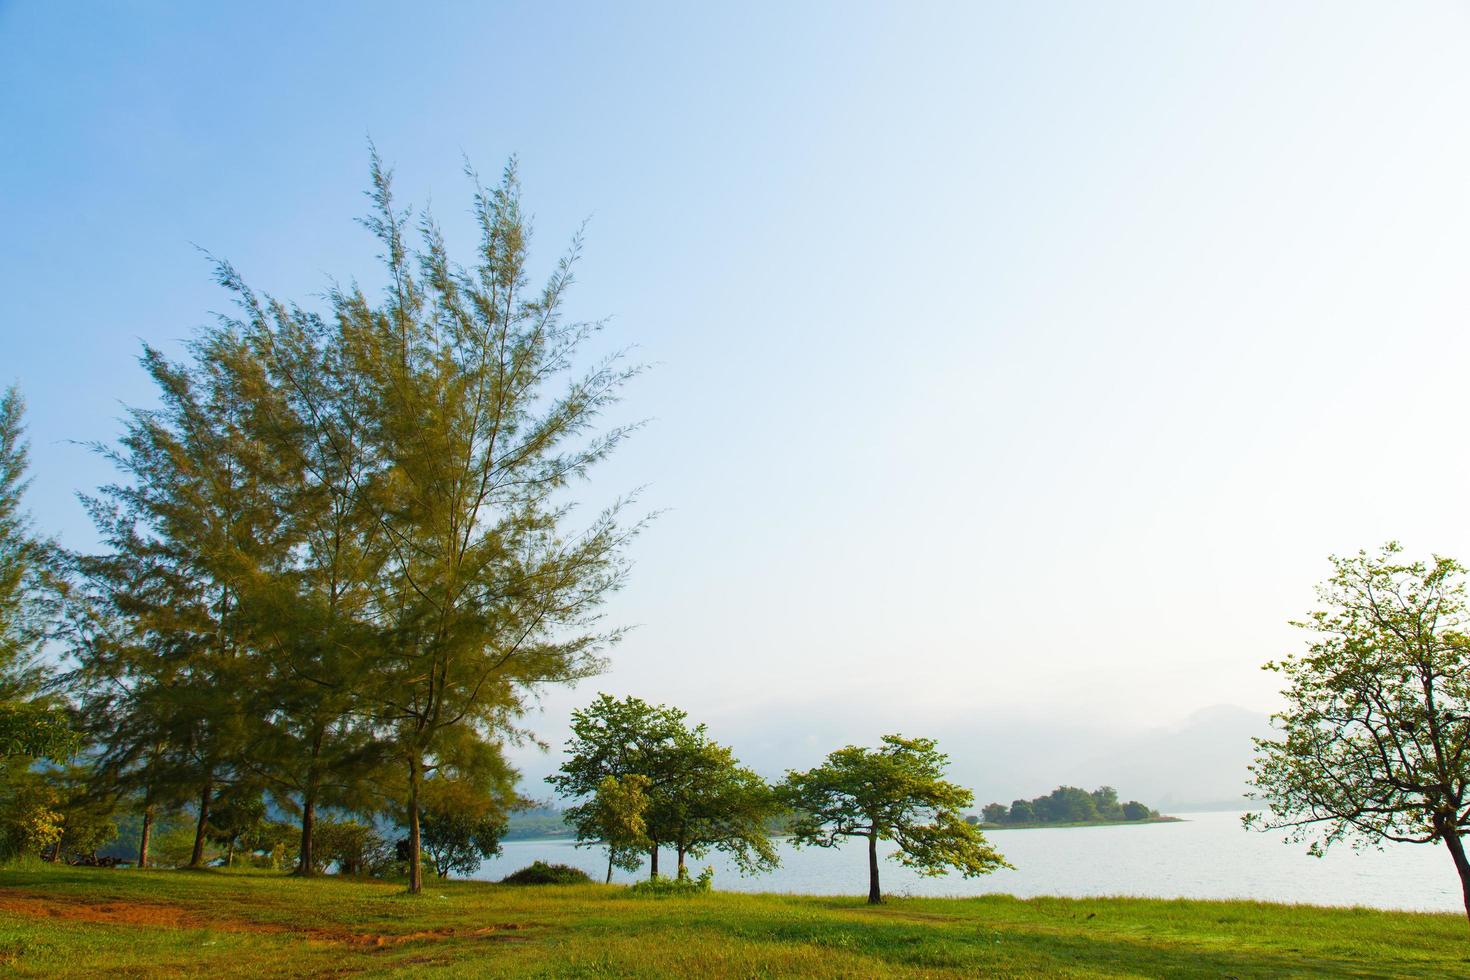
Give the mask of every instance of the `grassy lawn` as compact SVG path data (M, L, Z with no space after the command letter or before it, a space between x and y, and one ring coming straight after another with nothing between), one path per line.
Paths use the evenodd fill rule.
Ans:
M665 977L682 975L760 977L984 976L1133 977L1470 977L1470 928L1462 917L1253 903L1114 899L898 899L871 909L858 898L714 893L694 898L635 899L619 886L508 886L463 882L428 885L423 896L409 897L399 885L331 879L303 881L272 873L155 871L43 868L0 871L0 972L23 976L176 975L380 975L407 970L441 976Z

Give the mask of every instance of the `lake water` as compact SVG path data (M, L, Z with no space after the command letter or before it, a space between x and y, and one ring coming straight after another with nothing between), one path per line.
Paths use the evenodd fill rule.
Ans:
M1455 912L1463 912L1458 877L1443 845L1388 845L1384 851L1357 852L1335 847L1321 860L1306 855L1304 846L1281 843L1280 835L1243 831L1238 812L1186 814L1184 822L1104 827L987 831L987 836L1016 868L969 880L954 875L926 879L887 859L881 863L881 882L886 895L967 896L999 892L1025 897L1121 895L1198 898L1243 898L1267 901ZM692 873L707 864L715 866L715 887L720 890L865 895L867 890L866 845L859 839L843 847L795 849L783 842L779 845L782 867L764 875L743 877L718 854L690 863ZM560 840L506 841L501 855L484 863L474 877L495 881L537 859L580 867L600 882L606 870L606 852ZM614 881L630 882L647 874L614 871ZM671 853L660 858L661 871L673 873L676 861Z

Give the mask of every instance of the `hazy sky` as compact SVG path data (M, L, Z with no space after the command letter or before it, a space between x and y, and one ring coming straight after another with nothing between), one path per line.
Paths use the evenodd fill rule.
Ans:
M396 169L400 198L433 206L457 243L470 241L463 156L489 175L518 153L543 268L591 215L575 313L613 317L611 334L655 363L617 415L655 421L585 488L589 505L645 483L647 506L669 510L637 545L634 578L608 611L615 622L639 624L600 680L548 696L530 726L559 742L568 710L601 689L679 704L725 740L792 741L787 765L805 766L843 740L872 741L885 731L1015 731L1017 744L954 744L955 755L1012 754L1035 726L1165 727L1216 703L1269 711L1277 683L1257 667L1301 642L1284 621L1307 611L1329 555L1400 538L1411 551L1470 556L1467 370L1470 366L1470 10L1459 4L1174 3L853 4L276 4L0 3L0 380L18 380L30 402L36 520L79 547L91 534L74 495L109 476L78 442L115 438L120 404L148 404L152 393L134 359L141 339L171 347L226 303L195 245L232 260L255 287L307 302L334 276L375 282L374 243L352 220L363 212L368 134Z

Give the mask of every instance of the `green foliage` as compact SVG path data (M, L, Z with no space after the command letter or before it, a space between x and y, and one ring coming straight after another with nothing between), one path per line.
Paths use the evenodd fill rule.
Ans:
M501 853L500 843L506 831L507 823L503 802L463 782L447 779L432 779L425 782L423 795L422 844L438 875L443 879L454 873L468 875L477 870L483 860Z
M654 876L637 882L629 887L629 893L632 897L643 898L654 898L687 897L708 893L712 888L714 870L712 866L706 866L698 875L692 878L683 874L673 878Z
M27 485L28 448L24 436L24 402L18 390L12 386L0 394L0 704L32 693L38 681L34 659L48 634L54 602L46 577L51 556L50 544L34 536L28 517L21 507Z
M49 853L62 837L64 826L60 791L41 773L34 770L8 773L0 784L0 859L9 859L21 856L38 857L43 853Z
M1031 801L1017 799L1013 802L1008 812L1008 822L1017 823L1034 822L1037 818L1035 808Z
M334 864L339 874L357 876L383 876L396 868L395 847L371 825L357 820L340 820L322 819L315 822L313 836L315 871L320 872Z
M1449 851L1465 887L1467 916L1470 912L1470 868L1460 838L1470 824L1470 615L1467 611L1464 568L1450 558L1408 562L1392 542L1378 554L1332 558L1333 574L1317 591L1321 607L1297 625L1312 632L1307 652L1265 665L1285 678L1285 709L1273 716L1277 736L1256 740L1257 756L1251 770L1255 798L1268 804L1267 812L1247 815L1246 826L1286 830L1292 840L1309 842L1314 853L1343 840L1362 846L1388 841L1424 843L1441 840Z
M43 645L56 629L63 584L54 544L35 535L21 502L27 485L28 448L24 438L24 402L18 390L13 386L0 394L0 770L25 767L33 758L49 757L63 761L78 749L79 741L60 705L39 694L43 681L37 660Z
M564 864L551 864L539 860L503 878L501 884L522 885L569 885L590 883L592 878L579 869Z
M973 793L943 778L948 761L934 740L888 735L878 750L849 746L831 753L823 766L806 772L789 772L781 793L786 804L799 815L793 829L793 844L833 847L846 837L867 837L869 845L870 882L869 902L881 902L876 847L878 840L894 840L898 848L892 857L923 875L940 875L955 867L967 878L1009 866L978 829L965 822L961 811L973 803Z
M658 844L674 846L682 867L685 856L699 857L713 849L727 853L743 870L756 871L773 867L778 860L770 838L770 827L781 813L781 804L769 787L752 771L739 765L730 749L710 740L704 725L689 727L684 711L630 697L618 700L602 693L592 705L573 713L572 734L560 772L547 779L561 795L582 799L567 810L567 819L576 827L579 842L606 842L605 811L596 797L608 776L618 781L632 775L644 776L648 784L642 788L642 839L651 855ZM630 838L611 848L612 863L636 868Z
M409 831L412 891L421 888L420 850L425 781L514 782L502 750L528 697L542 684L570 682L600 669L599 651L619 635L598 623L599 604L626 576L625 547L642 523L627 520L628 500L616 502L578 528L573 522L568 490L632 431L599 420L637 371L618 354L588 361L584 353L598 326L563 319L578 242L539 290L528 282L528 230L513 165L496 188L473 187L481 240L468 268L454 264L431 217L395 208L388 173L373 152L370 229L382 243L388 290L373 300L356 287L331 289L327 317L252 291L230 265L218 263L217 281L237 299L238 313L197 334L178 363L145 346L142 362L158 389L158 407L129 412L120 446L103 450L122 477L87 502L106 550L75 559L82 586L72 607L71 630L90 733L103 749L98 766L115 792L169 809L189 802L197 811L196 864L212 825L231 847L232 831L210 817L217 798L259 789L301 821L301 871L320 866L311 829L318 811L366 813L402 807ZM443 811L433 832L486 851L501 832L484 819L466 833ZM446 869L469 860L451 847L440 852ZM407 240L413 223L422 233L416 250Z
M116 801L110 794L98 792L91 780L89 770L81 765L46 771L45 776L56 790L56 807L62 818L62 834L54 850L62 861L93 855L117 836Z
M1158 818L1157 812L1136 801L1120 804L1115 788L1104 786L1090 792L1077 787L1061 786L1049 793L1029 801L1016 799L1009 808L1000 803L988 804L982 811L984 822L988 825L1101 823Z
M24 702L0 704L0 760L47 758L63 761L71 757L80 746L80 736L71 726L70 720L62 709L48 706L43 703Z
M650 804L648 792L652 782L645 775L631 774L620 779L610 775L603 777L585 815L585 821L609 852L609 877L613 865L634 871L640 864L643 854L654 845L648 835L646 817Z

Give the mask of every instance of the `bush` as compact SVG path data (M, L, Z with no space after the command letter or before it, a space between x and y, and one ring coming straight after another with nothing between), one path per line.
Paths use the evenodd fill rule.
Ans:
M549 884L553 885L590 883L592 879L584 872L571 866L536 861L531 865L519 870L504 878L501 883L519 885L538 885Z
M381 876L390 870L395 858L394 845L379 835L373 827L355 820L337 821L320 819L314 827L313 841L314 863L318 871L325 870L327 866L335 864L339 874Z
M65 815L58 809L58 798L54 790L32 773L26 773L9 785L0 799L0 858L35 857L50 850L63 836Z
M631 896L645 898L686 897L709 892L712 886L714 871L712 866L706 866L695 879L685 877L668 878L656 876L636 883L629 888Z

